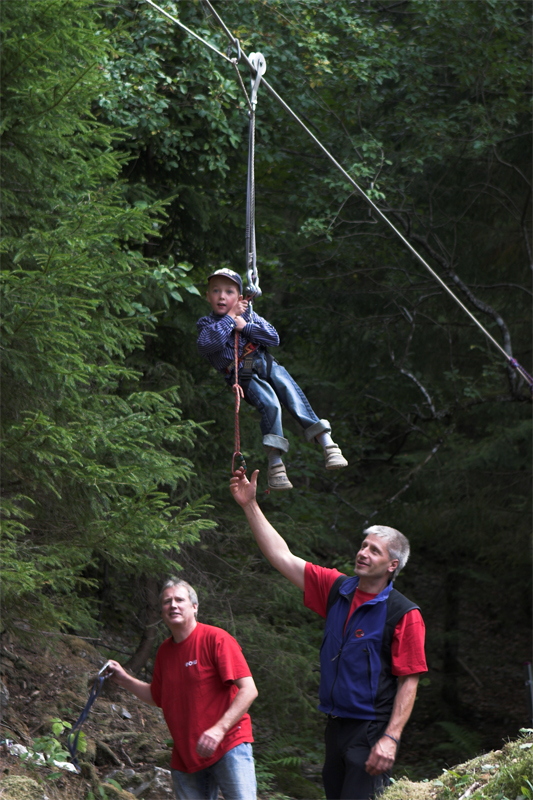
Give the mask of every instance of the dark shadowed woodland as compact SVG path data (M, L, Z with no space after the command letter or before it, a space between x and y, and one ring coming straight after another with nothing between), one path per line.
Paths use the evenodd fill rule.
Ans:
M95 672L111 656L148 681L157 647L167 635L159 618L157 593L164 578L178 573L198 588L201 620L227 629L240 642L260 691L252 713L262 797L321 798L322 722L316 709L322 621L303 607L300 594L265 562L228 490L234 441L234 399L221 378L196 352L196 319L207 312L206 277L222 264L246 273L244 238L248 133L247 104L233 68L142 1L8 0L2 4L2 560L3 736L26 745L50 730L50 718L75 722ZM266 467L257 412L243 403L240 415L241 443L249 471L260 468L261 507L298 556L351 573L363 530L369 524L390 524L409 536L413 555L395 586L420 605L426 622L428 667L399 755L395 776L434 780L452 765L496 749L532 725L523 663L531 660L531 390L527 383L278 105L260 88L256 124L256 231L262 296L254 306L281 334L278 357L306 392L319 416L329 419L350 466L336 473L324 470L321 449L305 441L298 426L287 416L289 492L266 494ZM512 0L320 0L218 0L217 9L247 54L258 50L266 57L268 81L504 349L531 374L531 3ZM96 715L87 724L87 737L108 745L87 758L86 794L59 793L56 797L97 797L98 771L105 764L168 763L164 726L152 710L109 686L98 703L130 709L119 749L99 731ZM159 0L162 6L225 53L227 41L201 1ZM127 746L150 726L159 756ZM10 756L10 775L24 768Z

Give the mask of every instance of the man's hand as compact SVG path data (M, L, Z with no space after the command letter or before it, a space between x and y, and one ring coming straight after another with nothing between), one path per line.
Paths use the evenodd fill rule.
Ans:
M382 736L376 743L372 749L365 765L366 771L371 775L379 775L386 771L390 771L394 763L396 757L397 745L394 741L387 736Z
M399 741L402 731L410 716L414 705L420 674L411 674L398 677L398 686L391 717L387 726L387 735L383 735L376 743L372 749L365 765L366 771L372 775L378 775L391 769L396 757L398 745L395 740Z
M199 739L196 748L198 754L204 758L210 757L214 752L223 739L225 734L224 730L218 724L203 732Z
M250 482L246 477L244 469L242 467L234 472L234 476L230 480L230 490L234 498L239 505L244 508L252 503L256 499L257 483L259 470L255 470L252 475Z
M258 694L253 678L250 676L246 676L232 681L237 687L238 691L226 712L218 721L215 725L203 732L198 741L196 748L199 755L204 758L212 756L226 734L242 717L248 710L251 704Z
M243 509L259 547L265 556L276 569L303 592L305 587L305 561L291 552L287 544L265 517L256 500L257 482L259 470L253 472L249 482L244 471L241 467L230 480L230 490L235 500Z
M108 677L111 681L126 689L142 701L150 705L156 706L151 694L151 685L134 677L126 672L119 662L113 660L109 660L105 673L106 678Z
M123 686L130 682L131 677L122 667L119 662L112 660L108 662L107 668L105 673L105 677L110 679L113 682Z

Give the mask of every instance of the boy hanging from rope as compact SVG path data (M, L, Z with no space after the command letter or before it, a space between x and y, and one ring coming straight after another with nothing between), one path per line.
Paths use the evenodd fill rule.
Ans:
M208 277L207 299L213 312L197 321L198 336L197 345L199 354L207 359L213 367L223 374L228 384L233 385L235 381L234 356L235 332L239 332L239 382L243 389L245 399L260 412L263 444L268 454L268 488L277 491L292 489L292 485L287 476L281 456L289 450L289 442L283 435L281 406L285 407L302 426L307 441L316 440L324 449L326 470L336 470L348 465L337 444L332 441L330 422L318 418L301 389L289 374L268 351L267 346L279 346L279 335L272 325L254 312L252 317L247 300L243 298L241 277L234 271L224 268L216 271Z

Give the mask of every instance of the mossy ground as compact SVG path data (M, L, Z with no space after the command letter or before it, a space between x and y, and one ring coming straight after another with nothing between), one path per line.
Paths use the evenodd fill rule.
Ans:
M415 783L404 779L395 782L383 795L383 800L522 800L533 798L533 729L523 729L520 739L509 742L500 750L490 752L447 770L437 779Z

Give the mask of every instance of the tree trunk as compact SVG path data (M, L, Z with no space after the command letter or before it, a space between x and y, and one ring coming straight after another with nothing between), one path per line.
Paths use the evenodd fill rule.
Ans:
M157 631L157 624L161 619L160 615L159 592L157 580L153 577L143 576L145 603L145 627L139 644L135 652L124 666L133 673L139 673L145 666L152 653Z

